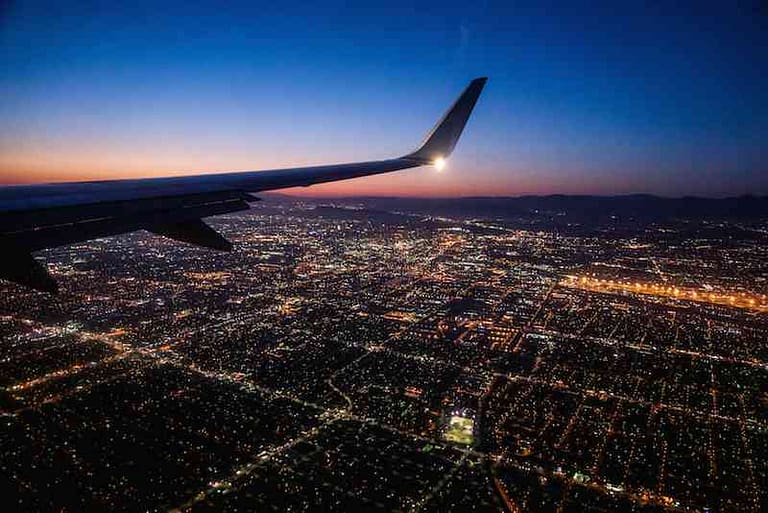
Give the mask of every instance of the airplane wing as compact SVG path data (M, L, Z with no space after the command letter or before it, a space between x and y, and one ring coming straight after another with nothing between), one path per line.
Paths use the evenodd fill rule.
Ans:
M456 144L487 79L477 78L471 82L432 130L418 149L404 156L387 160L264 171L250 171L162 178L120 180L0 187L0 240L4 253L0 271L0 278L51 293L58 291L56 283L44 267L30 255L32 251L143 229L177 240L219 250L231 250L231 244L203 222L202 218L249 208L248 202L259 200L250 193L349 179L438 163L450 155Z

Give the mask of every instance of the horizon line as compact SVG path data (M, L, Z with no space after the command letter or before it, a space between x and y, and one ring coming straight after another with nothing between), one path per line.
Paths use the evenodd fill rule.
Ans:
M768 194L756 194L746 193L738 195L720 196L687 195L671 196L652 193L642 193L586 194L553 193L545 194L493 195L441 196L407 196L385 195L327 195L295 194L271 191L256 192L265 196L278 196L296 199L331 200L369 200L373 199L424 200L487 200L537 198L623 198L640 197L669 200L695 199L700 200L742 200L747 199L768 200Z

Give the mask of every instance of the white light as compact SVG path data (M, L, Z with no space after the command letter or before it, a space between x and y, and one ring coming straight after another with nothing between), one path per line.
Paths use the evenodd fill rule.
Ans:
M436 170L440 171L444 168L446 164L446 160L442 157L438 157L433 163L435 167Z

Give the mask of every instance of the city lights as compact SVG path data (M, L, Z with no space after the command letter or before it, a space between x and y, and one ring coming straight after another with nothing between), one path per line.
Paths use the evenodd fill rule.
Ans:
M69 293L53 300L26 289L3 283L2 350L0 357L3 465L14 510L162 510L192 512L228 510L463 511L689 511L760 512L765 449L766 313L763 245L754 240L691 242L691 225L666 224L660 241L628 229L626 235L602 238L605 226L569 228L536 213L509 220L426 214L401 207L384 211L362 202L277 201L260 203L249 214L225 216L210 221L237 246L230 254L207 251L141 233L47 251L42 255Z

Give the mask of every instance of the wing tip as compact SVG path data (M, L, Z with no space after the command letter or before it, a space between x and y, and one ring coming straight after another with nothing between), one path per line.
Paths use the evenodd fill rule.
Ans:
M420 147L415 151L405 156L406 159L417 160L426 163L432 163L437 159L449 157L457 143L488 79L486 75L471 80L464 90L429 133Z

